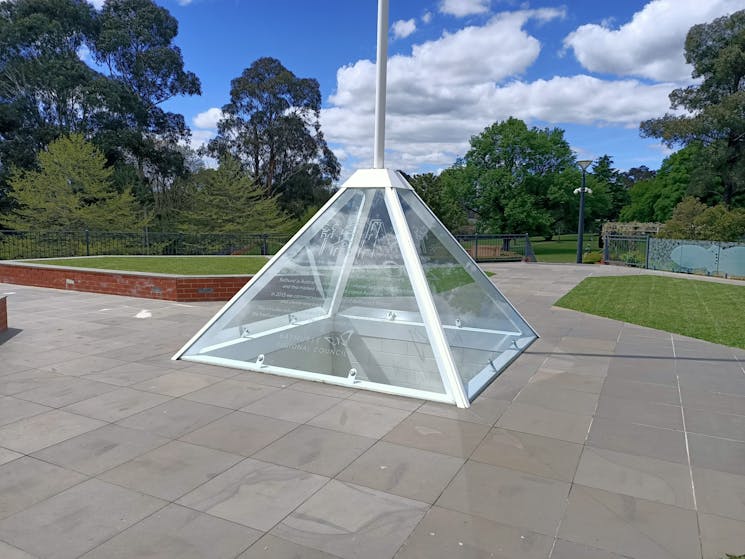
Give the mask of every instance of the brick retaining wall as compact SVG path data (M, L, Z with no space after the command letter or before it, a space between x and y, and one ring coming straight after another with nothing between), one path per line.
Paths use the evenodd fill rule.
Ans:
M132 272L117 272L20 263L16 262L1 262L0 267L0 282L14 284L118 295L185 302L210 301L227 301L240 289L245 285L252 276L181 276Z

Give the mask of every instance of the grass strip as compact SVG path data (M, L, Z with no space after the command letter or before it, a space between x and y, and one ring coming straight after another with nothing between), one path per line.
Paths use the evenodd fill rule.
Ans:
M231 275L254 274L268 261L265 257L251 256L171 256L121 257L114 256L110 257L96 257L30 260L23 262L84 268L144 272L184 275Z
M745 313L745 286L689 279L681 279L662 276L641 275L616 277L588 277L557 302L557 306L717 343L745 349L745 329L742 324Z

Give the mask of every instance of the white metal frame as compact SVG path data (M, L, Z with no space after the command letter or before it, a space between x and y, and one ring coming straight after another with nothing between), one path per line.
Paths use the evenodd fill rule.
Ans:
M443 384L457 406L461 408L468 408L470 404L456 367L445 336L439 316L436 308L408 226L398 196L393 188L384 188L386 205L388 209L409 278L438 367L443 378Z

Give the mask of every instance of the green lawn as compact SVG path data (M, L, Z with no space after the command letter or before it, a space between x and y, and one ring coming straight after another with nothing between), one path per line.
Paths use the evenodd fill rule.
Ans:
M577 234L572 235L561 235L560 239L556 237L552 240L546 241L541 238L532 238L531 243L538 262L561 263L576 263L577 238ZM592 235L586 234L584 238L584 251L599 251L597 240L597 235Z
M735 347L745 348L745 329L742 324L745 313L745 286L688 279L641 275L620 277L591 277L584 280L557 302L557 306L636 324Z
M267 258L258 256L150 256L146 257L107 256L97 257L33 260L24 261L33 263L88 268L173 274L184 275L213 275L254 274L267 262Z

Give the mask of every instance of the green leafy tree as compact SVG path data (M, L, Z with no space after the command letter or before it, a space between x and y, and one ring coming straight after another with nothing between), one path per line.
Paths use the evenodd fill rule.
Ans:
M218 169L203 169L193 174L187 181L192 194L190 206L180 212L179 226L181 230L197 232L242 233L256 234L267 233L293 233L298 227L297 222L282 211L277 202L277 197L268 195L264 187L255 183L246 173L236 159L226 155L221 161Z
M621 221L658 222L666 222L672 215L673 210L685 195L700 195L702 191L710 191L716 186L710 186L712 181L718 181L717 177L700 173L707 152L699 144L693 143L665 158L658 172L649 178L638 181L629 190L630 202L623 208L620 215Z
M60 134L81 130L99 103L89 97L88 92L95 78L95 72L80 59L76 52L84 46L95 28L95 13L91 5L83 0L18 0L0 2L0 183L7 188L7 180L11 167L32 168L37 164L37 152ZM85 111L78 110L85 105Z
M454 170L446 170L442 174L426 173L407 176L407 180L427 205L449 230L456 232L467 223L467 216L462 205L459 201L457 192L448 187L453 186L449 180L454 172Z
M707 207L697 219L697 222L700 223L703 239L727 242L745 241L745 208L740 208L728 209L722 204L711 207Z
M561 128L548 129L530 128L520 119L511 118L505 121L495 123L470 140L471 147L464 158L454 166L448 179L451 184L450 189L469 215L475 217L479 232L514 233L525 232L550 236L555 228L572 224L576 225L577 202L571 193L579 184L579 172L575 167L575 158ZM588 220L593 218L588 212Z
M281 194L278 198L278 203L282 209L291 215L300 218L307 216L303 223L318 210L333 194L330 176L324 174L320 166L313 163L304 166L285 181Z
M217 158L229 154L241 161L252 177L272 195L279 195L281 203L298 214L298 208L293 208L290 201L298 196L298 190L319 188L327 190L332 181L338 178L340 171L339 163L323 137L319 120L321 101L320 89L317 80L297 77L275 58L259 58L237 78L231 81L230 102L223 107L223 117L218 124L218 136L209 143L209 152ZM298 175L305 175L298 183Z
M623 207L629 203L630 199L627 186L619 171L613 167L613 158L607 154L602 156L593 164L592 171L596 184L604 186L609 198L609 206L607 214L605 218L611 220L617 220Z
M127 188L122 193L115 189L111 181L112 169L106 166L106 160L102 153L79 134L73 134L54 141L39 155L38 170L12 172L10 183L12 188L10 195L16 207L5 219L6 225L19 230L79 230L84 229L118 231L130 231L142 225L134 198Z
M174 97L185 95L197 95L201 93L200 81L194 73L185 70L181 50L173 44L178 32L178 22L166 9L157 5L151 0L107 0L97 17L97 32L93 38L91 48L97 62L108 70L102 90L113 102L109 103L110 110L95 122L100 130L97 139L111 161L134 161L140 183L151 188L140 192L142 201L152 202L159 213L163 190L171 185L174 178L186 174L187 160L180 144L190 136L182 115L164 110L161 105Z
M725 241L739 241L745 238L745 208L738 208L730 210L721 204L713 207L707 206L695 198L688 195L674 209L671 219L666 222L659 232L660 237L678 239Z
M648 180L655 177L657 170L649 169L645 164L638 167L633 167L626 171L621 172L620 175L627 188L631 188L634 184L643 180Z
M720 179L719 183L708 182L721 185L717 191L708 193L709 198L719 198L728 206L745 205L745 88L745 9L705 24L695 25L688 32L685 44L685 57L687 62L693 65L692 77L700 80L697 84L673 90L670 95L671 109L684 109L686 114L670 114L640 123L642 136L661 138L668 146L698 143L705 149L709 163L709 171L715 173Z
M130 165L134 171L136 194L142 203L154 204L158 190L173 184L174 179L187 171L180 146L190 135L183 116L163 110L163 103L177 95L199 94L199 81L193 73L184 70L181 52L172 44L177 32L177 22L167 11L150 0L107 0L99 13L86 0L16 0L0 2L0 188L6 186L10 168L33 169L37 162L37 154L56 138L72 133L82 133L102 149L109 163L116 166L115 180L126 177L124 184L132 184L132 175L125 170ZM84 57L98 64L88 64L81 59L81 53L87 53Z

